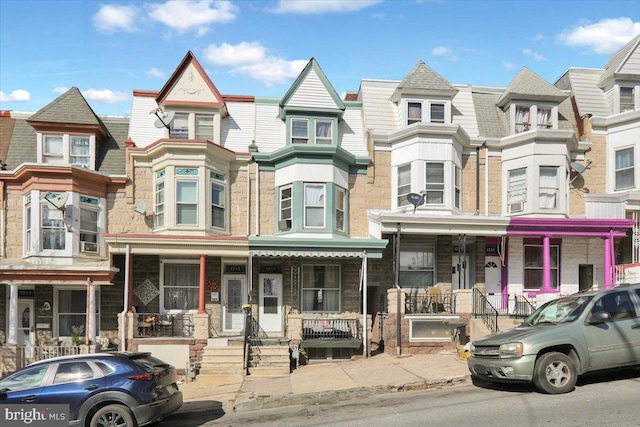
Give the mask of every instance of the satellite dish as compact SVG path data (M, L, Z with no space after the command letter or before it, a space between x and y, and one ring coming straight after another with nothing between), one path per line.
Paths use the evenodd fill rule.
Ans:
M154 126L157 128L164 128L162 127L169 129L169 125L173 120L175 115L175 111L164 112L160 113L160 110L155 110L155 115L159 118L155 121Z
M409 202L416 207L417 207L425 203L425 200L424 195L416 193L408 193L406 197Z
M61 193L46 192L43 197L44 201L45 200L56 209L64 211L69 196L67 192Z
M142 201L132 207L133 211L141 215L146 215L146 202L144 201Z
M571 161L570 166L571 169L579 174L583 173L586 168L582 165L576 162L572 162Z

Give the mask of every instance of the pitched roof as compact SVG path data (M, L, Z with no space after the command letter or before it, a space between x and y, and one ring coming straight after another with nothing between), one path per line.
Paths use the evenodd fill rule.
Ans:
M423 61L419 61L400 83L392 96L392 101L397 102L402 95L408 95L431 96L436 95L453 97L459 90L426 65Z
M28 121L33 124L37 122L48 123L71 124L97 126L101 125L96 115L85 99L82 95L77 87L73 87L66 92L58 97L50 103L31 116Z
M638 49L640 45L640 34L639 34L628 42L628 43L615 53L611 57L605 66L602 74L598 83L600 87L604 87L609 80L615 76L615 74L620 72L629 59Z
M0 115L0 167L2 166L2 162L5 161L14 127L15 120L8 115Z
M535 73L524 66L514 78L509 85L498 101L497 106L503 107L513 100L544 101L559 103L568 97L568 95L547 82Z

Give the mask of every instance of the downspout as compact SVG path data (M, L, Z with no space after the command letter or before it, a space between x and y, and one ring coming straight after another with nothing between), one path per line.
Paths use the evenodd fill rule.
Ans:
M480 209L480 169L479 171L480 165L480 159L479 161L480 153L480 147L477 147L476 150L476 211L475 215L479 215Z
M395 264L395 284L397 296L397 317L396 321L397 325L396 336L396 349L397 355L401 355L401 289L399 283L400 255L400 225L398 222L397 226L396 243L395 247L396 251Z
M5 258L5 237L6 233L5 226L5 216L6 208L5 204L6 200L5 193L5 182L0 180L0 258Z
M363 326L364 324L363 333L363 353L365 358L369 357L368 356L368 326L367 299L367 267L367 253L365 249L363 252L362 268L363 270L362 280L363 298Z
M485 144L485 190L484 188L485 194L485 215L489 215L489 154L488 156L489 151Z
M256 164L256 216L255 214L256 220L256 236L260 236L260 224L259 220L260 214L260 176L259 165L256 161L255 166Z
M126 247L125 260L125 271L124 294L124 301L123 305L121 330L120 351L125 351L126 349L125 344L126 340L127 324L126 320L127 318L129 298L130 276L129 272L130 268L130 247L127 243Z

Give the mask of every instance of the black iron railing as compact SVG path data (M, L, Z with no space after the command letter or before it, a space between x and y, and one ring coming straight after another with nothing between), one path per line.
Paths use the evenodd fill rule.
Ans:
M455 314L455 295L448 293L443 293L428 289L406 289L405 294L405 314Z
M134 317L134 322L136 322L136 327L135 332L137 337L193 337L194 324L192 315L188 313L177 313L173 314L161 313L136 313Z
M498 331L498 320L499 312L489 301L483 293L476 288L473 288L473 301L474 317L480 318L492 334Z
M353 339L362 340L362 329L358 319L302 319L302 340L336 340Z
M515 303L514 310L512 316L519 318L526 318L534 312L536 308L524 295L515 295L514 297Z

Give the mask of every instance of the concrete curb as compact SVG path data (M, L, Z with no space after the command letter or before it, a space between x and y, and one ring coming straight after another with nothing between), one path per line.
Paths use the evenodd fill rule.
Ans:
M285 406L300 405L310 405L332 403L353 399L369 397L375 395L408 391L417 391L461 384L469 383L470 379L470 375L465 375L448 378L432 380L427 380L404 384L399 386L384 385L368 387L361 387L343 390L334 390L315 393L281 395L283 396L256 395L255 393L250 393L240 394L234 405L234 412L245 412L257 410L276 408Z

